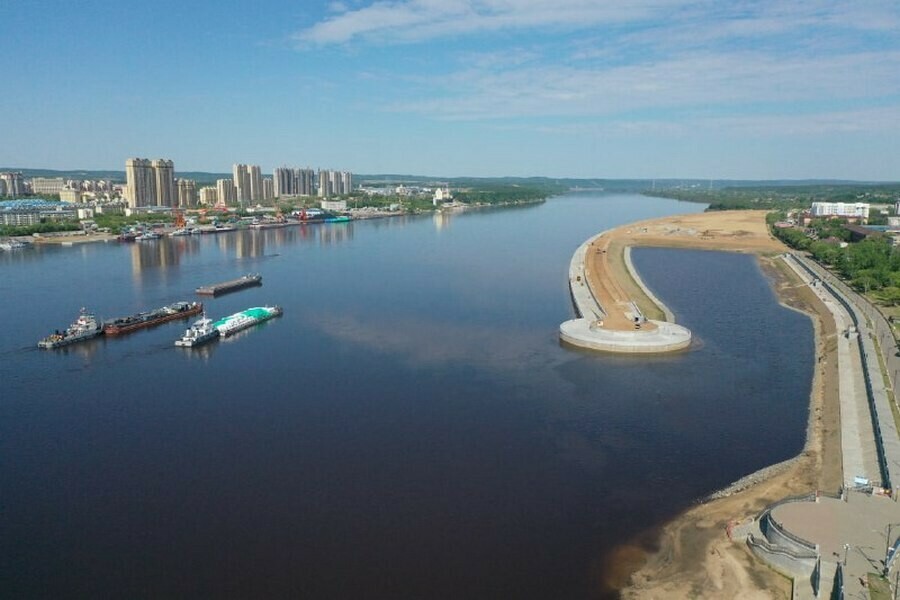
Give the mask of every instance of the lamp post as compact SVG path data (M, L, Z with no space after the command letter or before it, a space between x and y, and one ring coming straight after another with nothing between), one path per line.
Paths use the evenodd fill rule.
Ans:
M886 528L885 556L884 563L884 576L887 576L889 571L889 559L892 542L891 536L893 527L899 525L900 523L889 523Z

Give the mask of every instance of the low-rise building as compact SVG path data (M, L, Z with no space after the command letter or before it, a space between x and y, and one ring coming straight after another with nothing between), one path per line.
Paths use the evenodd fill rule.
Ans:
M870 205L866 203L851 203L813 202L810 210L812 217L850 217L864 219L868 219L870 209Z
M330 201L324 200L320 201L320 205L323 210L336 211L347 211L347 200L342 200Z
M83 198L83 194L80 190L67 188L64 188L59 191L60 200L64 202L71 203L81 203Z
M61 190L66 186L65 180L61 177L34 177L31 181L32 192L35 194L48 194L46 195L60 194Z

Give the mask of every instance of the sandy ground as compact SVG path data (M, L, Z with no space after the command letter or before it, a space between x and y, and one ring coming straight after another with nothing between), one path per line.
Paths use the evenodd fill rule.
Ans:
M89 235L78 235L43 237L39 237L25 238L29 241L36 244L53 244L57 245L68 244L79 244L97 242L107 242L116 240L118 236L107 234L93 234Z
M816 370L812 388L810 417L806 448L799 457L777 473L731 495L693 507L658 531L645 532L617 550L606 569L605 588L619 590L624 599L739 598L791 598L792 583L755 558L743 542L732 542L727 535L729 526L751 518L768 504L783 497L819 489L835 493L842 482L835 326L827 307L779 261L769 257L786 250L766 229L764 211L728 211L660 219L627 225L610 232L603 270L596 271L593 276L614 277L619 283L605 287L631 297L651 319L662 314L631 279L620 256L625 245L691 248L755 253L782 303L811 315L816 329Z

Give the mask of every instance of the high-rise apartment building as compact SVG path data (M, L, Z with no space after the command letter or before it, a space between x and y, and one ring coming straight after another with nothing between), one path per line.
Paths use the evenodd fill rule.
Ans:
M159 159L151 160L139 158L131 158L126 160L126 198L130 207L149 206L177 206L178 197L175 182L173 161L165 159Z
M131 158L126 160L126 197L129 206L134 207L156 205L156 179L149 159Z
M281 197L295 195L294 186L294 170L284 167L286 168L275 168L273 172L273 177L274 193L275 197Z
M237 201L236 188L233 180L225 179L218 179L216 183L217 196L218 202L219 202L225 205L234 205Z
M0 179L3 183L3 195L8 196L18 196L24 194L26 190L24 180L21 172L5 172L0 174Z
M263 199L263 188L261 168L257 165L233 164L233 172L234 184L236 189L237 199L239 203L257 202Z
M318 197L327 197L331 195L330 179L328 170L319 169L317 176Z
M308 168L297 170L298 180L298 186L297 191L298 195L307 196L312 196L315 192L315 170Z
M173 161L164 159L155 159L151 163L154 173L157 196L156 201L156 206L166 206L171 207L176 205L177 201L177 193L175 185L174 170L174 166Z
M262 200L270 200L275 197L274 190L274 184L272 178L264 178L262 181Z
M242 204L250 200L250 187L249 174L247 170L247 165L243 164L233 164L233 178L236 195L236 201Z
M318 173L318 197L328 197L332 195L345 195L352 192L352 173L345 171L324 170L320 169Z
M294 169L284 167L274 169L274 175L273 180L275 197L290 196L294 195L309 196L315 194L315 171L309 168L301 169Z
M259 165L247 165L247 171L250 188L249 200L252 202L258 202L263 199L263 189L261 169Z
M199 200L202 205L210 207L216 205L218 201L217 187L206 186L199 189Z
M183 208L192 208L197 205L198 197L197 186L195 180L181 179L177 179L177 206Z

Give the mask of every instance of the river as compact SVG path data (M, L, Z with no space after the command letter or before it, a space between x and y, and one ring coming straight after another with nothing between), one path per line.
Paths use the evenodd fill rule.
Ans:
M0 253L0 297L4 302L0 345L0 593L5 597L595 598L605 558L615 545L663 522L698 498L762 466L791 457L803 446L813 359L812 326L806 317L779 305L752 256L638 248L632 256L645 281L697 337L692 351L663 357L618 357L571 350L558 344L558 324L573 315L566 279L571 254L589 235L629 221L702 210L704 206L629 194L577 193L532 206L178 238L135 244L91 244ZM260 271L264 285L205 301L214 319L253 305L280 304L285 316L196 351L172 347L186 323L174 322L119 338L102 338L55 351L37 350L36 340L72 321L82 305L106 319L193 298L194 287Z

